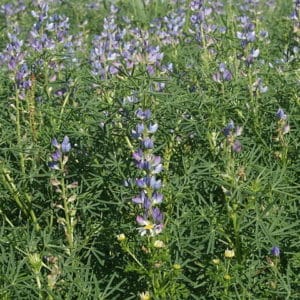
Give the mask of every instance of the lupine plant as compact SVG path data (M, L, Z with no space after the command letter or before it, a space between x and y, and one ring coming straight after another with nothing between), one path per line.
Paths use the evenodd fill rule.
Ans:
M183 0L81 1L7 0L0 3L0 299L158 299L300 299L299 202L300 196L299 174L300 109L299 38L300 0L239 0L233 1Z
M67 244L67 252L71 252L74 247L74 233L76 222L76 200L77 196L75 192L71 192L76 188L78 184L76 181L72 182L68 182L66 178L67 174L67 163L69 159L68 153L70 152L71 148L71 144L69 140L68 136L65 136L61 144L57 141L55 137L52 141L52 146L54 146L56 150L51 156L51 161L49 162L49 166L52 170L56 170L59 174L58 176L54 174L50 181L51 185L55 188L55 190L59 195L57 203L53 203L54 209L57 210L58 214L57 222L62 225L65 233ZM59 214L59 210L63 210L64 215L60 217Z

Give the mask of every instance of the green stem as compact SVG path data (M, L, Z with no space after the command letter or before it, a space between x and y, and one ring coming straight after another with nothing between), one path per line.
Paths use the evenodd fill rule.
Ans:
M131 142L129 138L127 138L129 137L125 135L125 140L127 144L130 149L130 150L133 154L134 150L134 147ZM122 123L120 122L118 122L118 125L120 129L123 129Z
M42 286L41 283L40 277L40 273L36 273L35 276L36 281L39 292L38 295L39 293L39 299L43 299L43 297L41 291Z
M22 201L21 197L20 199L20 194L15 184L13 179L10 175L8 170L6 168L2 167L1 169L1 173L2 181L6 188L11 194L12 195L14 200L18 206L25 215L26 217L30 216L30 217L33 222L36 232L40 230L40 227L37 221L36 215L30 206L31 202L30 196L26 193L25 194L26 201Z
M3 217L6 222L13 228L14 228L14 225L13 224L4 213L0 208L0 213Z
M233 212L231 217L234 231L235 240L236 256L239 263L241 260L241 253L242 253L240 237L239 232L238 216L236 212Z
M35 214L31 207L31 197L25 191L25 203L22 203L22 201L19 196L20 196L20 194L17 189L14 183L12 178L9 175L7 171L5 172L4 170L4 176L5 176L11 191L13 192L14 198L15 201L20 208L26 216L30 216L30 217L34 224L35 229L38 231L40 230L40 227L37 221L36 215ZM22 179L26 177L26 173L25 160L23 152L21 130L21 117L20 113L21 109L19 97L19 91L16 86L16 95L15 99L16 113L16 125L17 139L17 143L19 151L20 166L22 175Z
M16 89L15 105L16 107L16 123L17 139L17 143L19 151L20 164L22 175L25 176L25 160L22 149L22 140L21 133L20 114L20 106L19 93L17 87Z
M131 251L129 248L130 247L126 247L125 249L128 253L135 261L148 275L148 271L144 266Z
M62 123L62 119L65 109L66 106L69 100L70 96L70 91L66 96L63 103L60 113L59 118L59 124L58 129L60 129Z
M1 172L2 177L2 181L7 189L11 194L13 196L14 200L17 204L23 213L27 216L28 216L28 212L26 207L20 198L20 195L16 187L12 178L10 177L9 172L7 169L2 167Z
M73 250L73 245L74 241L73 236L73 227L70 221L70 213L71 213L69 209L67 196L65 182L64 178L62 178L61 182L61 186L62 194L63 204L65 215L66 236L70 251L72 248Z

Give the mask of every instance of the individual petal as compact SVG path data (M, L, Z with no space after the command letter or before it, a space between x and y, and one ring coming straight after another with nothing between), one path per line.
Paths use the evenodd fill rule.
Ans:
M136 217L137 224L138 223L140 225L144 226L148 224L149 222L145 219L143 219L145 218L139 215Z

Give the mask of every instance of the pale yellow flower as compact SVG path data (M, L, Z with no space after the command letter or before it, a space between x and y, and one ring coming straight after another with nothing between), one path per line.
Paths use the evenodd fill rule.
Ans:
M235 254L234 250L232 250L226 249L224 255L226 258L232 258L236 255Z
M150 294L147 290L146 292L143 292L139 294L140 300L150 300L151 299Z
M213 264L217 265L220 264L220 259L218 258L216 258L212 260Z
M156 240L154 243L154 247L157 248L164 248L165 246L164 242L160 240Z
M125 234L122 233L117 235L117 240L120 241L124 241L126 238Z
M173 268L176 270L180 270L181 269L181 265L176 263L176 264L173 265Z

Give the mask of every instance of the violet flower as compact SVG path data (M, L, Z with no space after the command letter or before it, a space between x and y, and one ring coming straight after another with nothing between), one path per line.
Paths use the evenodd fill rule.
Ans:
M280 252L281 252L279 247L277 246L273 246L275 247L272 247L271 251L271 255L276 256L274 257L279 257L280 256Z
M69 137L67 136L65 136L61 145L61 149L63 153L66 153L70 151L71 149L71 145L69 141Z
M235 127L234 123L231 119L227 126L223 129L223 134L227 137Z
M287 119L287 115L285 113L283 109L279 108L277 112L276 113L276 117L280 119L281 120L285 120Z

